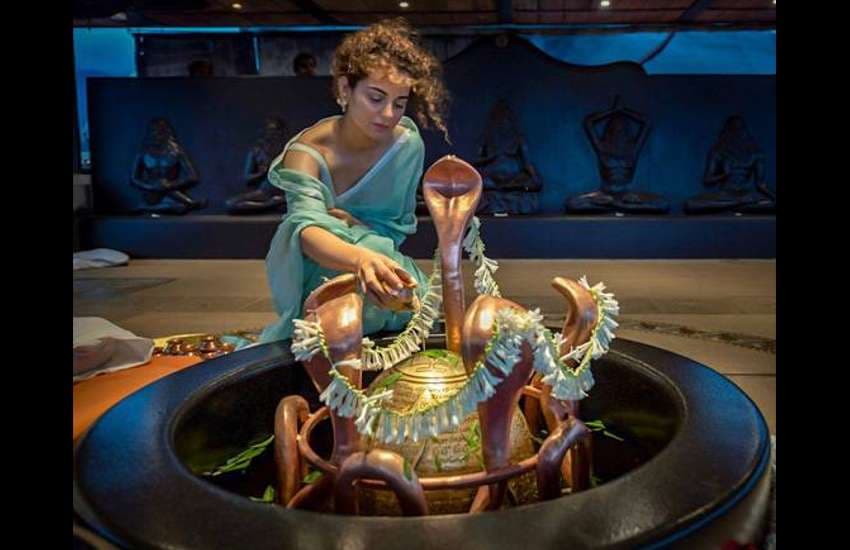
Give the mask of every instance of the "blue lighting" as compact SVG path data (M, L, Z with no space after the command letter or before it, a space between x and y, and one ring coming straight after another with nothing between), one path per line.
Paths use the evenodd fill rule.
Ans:
M136 77L135 46L132 34L126 29L102 28L74 28L74 48L78 118L80 133L81 162L84 168L89 167L89 147L86 84L87 77Z
M102 28L74 28L74 43L80 147L83 167L87 169L89 162L89 146L86 95L86 78L91 77L136 77L135 35L226 35L249 33L254 35L254 50L257 73L261 73L257 36L266 33L345 33L362 29L361 25L292 25L269 27L154 27ZM776 30L730 30L726 31L677 31L662 50L643 65L648 74L733 74L774 75L776 70ZM516 30L520 35L552 57L571 64L587 66L603 65L620 61L641 62L651 56L669 37L669 32L620 32L616 25L607 26L609 32L586 34L534 34L536 30L560 29L567 30L564 25L491 25L465 28L470 32L492 33L498 30Z
M760 31L679 31L657 55L643 65L648 74L739 74L774 75L776 70L776 30ZM620 33L557 35L525 35L528 40L553 57L568 63L585 66L603 65L620 61L630 61L639 63L655 51L669 36L669 32L634 32Z

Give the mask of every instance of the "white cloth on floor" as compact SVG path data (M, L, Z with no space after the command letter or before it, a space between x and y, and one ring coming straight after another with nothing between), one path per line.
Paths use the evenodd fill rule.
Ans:
M84 380L100 374L122 370L145 364L150 361L154 347L153 339L140 337L111 323L105 319L96 317L73 317L73 341L74 357L73 362L74 382Z
M74 271L78 270L114 266L127 264L129 260L129 256L122 252L110 249L102 248L78 252L73 254L73 267Z

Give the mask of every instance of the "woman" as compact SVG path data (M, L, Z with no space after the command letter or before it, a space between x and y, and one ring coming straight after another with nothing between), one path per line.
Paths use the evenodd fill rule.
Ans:
M418 36L402 19L383 21L345 38L335 52L332 63L333 91L344 114L324 119L293 137L270 168L269 180L285 192L288 211L277 231L266 259L267 273L279 320L264 330L259 341L267 342L291 337L293 319L303 317L303 301L323 280L344 273L356 273L364 294L363 329L366 334L382 330L400 330L410 318L410 313L385 310L388 303L402 288L415 288L420 298L426 293L426 277L411 259L399 253L398 248L405 238L416 231L416 189L423 171L424 146L415 123L402 115L409 105L423 127L434 126L447 133L442 115L446 100L439 62L418 44Z

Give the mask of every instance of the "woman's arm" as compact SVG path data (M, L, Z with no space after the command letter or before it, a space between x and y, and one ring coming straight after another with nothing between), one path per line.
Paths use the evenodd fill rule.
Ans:
M416 280L395 262L383 255L365 248L350 244L318 226L307 226L299 235L303 253L327 269L353 273L357 275L364 293L370 291L375 297L377 302L383 306L404 287L416 287ZM283 161L284 167L305 173L319 179L319 167L315 160L307 154L299 151L292 151L287 153Z

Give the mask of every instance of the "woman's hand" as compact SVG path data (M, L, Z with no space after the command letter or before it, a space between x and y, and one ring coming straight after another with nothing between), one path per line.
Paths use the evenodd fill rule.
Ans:
M394 303L398 301L399 294L405 289L411 289L417 286L416 280L397 263L384 255L361 247L355 260L356 269L355 273L358 278L361 290L383 308L388 309L395 309Z
M337 218L347 223L348 226L361 225L365 226L367 225L357 219L347 212L340 209L335 208L327 210L327 213L332 216Z

